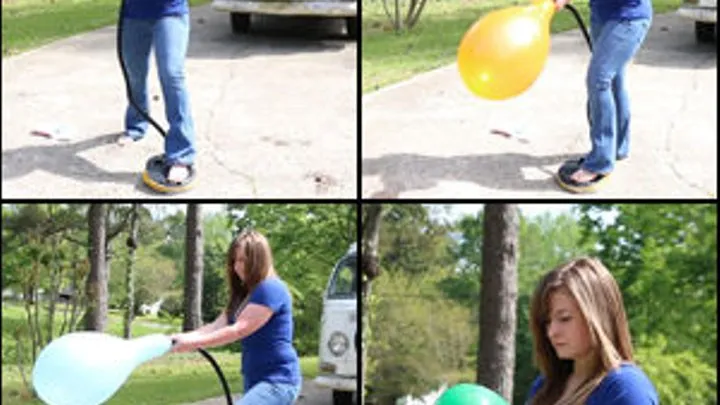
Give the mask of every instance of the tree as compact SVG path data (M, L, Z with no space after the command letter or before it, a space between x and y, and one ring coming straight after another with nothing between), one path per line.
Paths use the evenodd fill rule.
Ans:
M362 275L361 284L362 329L366 332L362 334L363 340L361 347L361 380L364 384L366 373L366 362L367 350L369 339L369 326L367 314L367 296L370 290L370 283L380 274L379 261L379 245L380 223L383 209L381 204L369 204L363 207L366 208L362 224L361 256L360 265ZM363 404L365 400L364 391L360 396Z
M363 276L362 291L364 295L367 291L367 284L371 283L373 279L377 277L380 273L379 262L379 247L380 222L382 214L382 205L378 204L367 204L366 211L362 223L362 248L361 271Z
M130 234L126 242L126 244L129 250L126 274L126 299L124 325L124 330L123 334L125 338L131 338L131 327L135 312L135 268L136 254L138 235L138 208L139 204L133 204L131 218Z
M88 275L86 284L87 306L84 322L86 330L100 331L104 331L107 321L108 278L106 262L106 218L107 206L104 204L91 204L88 210L89 242L90 273Z
M646 338L661 335L668 339L668 351L682 351L694 346L698 355L710 364L716 365L717 325L707 313L715 313L717 290L717 209L714 204L664 204L660 205L632 204L604 205L592 204L581 207L581 223L585 236L597 235L595 255L599 256L615 277L621 289L633 336L640 342Z
M394 32L398 33L404 29L412 29L418 21L423 10L427 0L409 0L407 7L406 14L403 16L401 15L404 4L399 0L394 0L392 6L389 5L389 0L382 0L384 10L393 27ZM389 12L392 7L393 13Z
M204 241L203 234L202 210L200 205L196 204L188 204L187 209L186 238L186 258L184 292L184 315L183 330L187 331L196 329L202 326L202 318L201 314L202 302L203 258L203 245Z
M451 247L454 242L449 236L450 226L431 216L428 207L418 204L397 204L387 206L382 215L382 224L379 238L382 242L378 244L379 256L384 271L402 271L415 274L423 274L438 266L442 267L455 266L455 259L451 253Z
M509 204L487 204L484 211L484 229L482 273L481 280L480 331L477 367L477 382L495 391L508 400L512 399L513 385L513 373L515 358L515 344L518 248L518 234L519 218L517 206Z

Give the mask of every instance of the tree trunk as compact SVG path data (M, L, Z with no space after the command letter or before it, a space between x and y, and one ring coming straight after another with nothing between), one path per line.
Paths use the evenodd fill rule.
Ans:
M104 331L107 320L107 313L108 279L107 274L105 245L106 241L106 214L107 206L104 204L91 204L88 211L89 229L89 246L90 268L86 284L87 296L87 308L85 316L85 330Z
M371 204L366 207L365 217L362 223L362 256L361 267L363 276L363 295L366 291L366 284L369 284L373 279L379 275L379 255L378 251L379 239L380 221L382 213L382 206L379 204Z
M518 246L519 218L517 206L506 204L487 204L484 211L481 284L480 317L479 321L480 338L477 361L477 382L499 394L510 402L512 398L515 350Z
M365 215L362 222L361 260L362 278L361 286L362 328L362 341L360 352L362 357L361 364L361 391L359 394L361 400L360 404L365 404L365 386L366 356L368 345L370 341L370 334L369 325L367 319L367 297L370 292L370 285L373 279L379 275L379 240L380 222L382 214L382 205L378 204L367 204Z
M127 292L126 303L126 309L124 323L124 337L127 339L131 338L131 327L134 316L134 312L135 302L134 298L135 294L135 287L134 283L135 273L134 274L135 267L138 232L139 223L138 218L138 210L139 204L133 204L131 216L131 225L130 234L127 241L127 246L129 250L127 271L126 272L126 288Z
M203 235L201 205L197 204L188 204L186 222L186 259L185 274L184 297L184 317L183 330L187 331L199 328L202 324L201 312L202 296L203 254Z

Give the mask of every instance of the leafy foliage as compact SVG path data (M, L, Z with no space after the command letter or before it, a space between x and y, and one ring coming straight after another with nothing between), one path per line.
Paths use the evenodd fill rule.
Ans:
M467 376L462 370L472 373L471 358L467 356L468 349L477 336L469 310L443 297L437 292L432 292L437 277L424 276L395 272L379 277L373 285L373 292L369 298L369 322L373 335L372 341L368 346L368 382L373 399L379 404L394 404L396 399L408 394L415 395L425 394L427 387L435 387L446 381L456 382Z
M716 207L711 204L625 204L615 205L581 204L568 214L522 217L520 227L520 259L518 271L518 289L515 378L513 403L524 403L528 390L538 371L533 365L532 341L528 323L530 298L540 277L557 266L575 257L586 255L599 257L615 277L621 289L629 320L637 360L656 386L663 403L681 404L690 403L704 404L716 403L717 305L717 260ZM406 317L396 320L391 328L403 330L402 337L410 342L429 322L413 312L426 313L425 299L409 299L411 295L439 297L463 308L472 315L464 326L475 332L480 288L479 284L482 259L482 212L457 219L449 223L441 222L433 212L434 207L401 204L386 207L393 215L384 216L380 240L381 266L385 272L375 281L371 297L368 381L382 381L379 373L392 373L392 385L404 387L403 394L421 395L439 386L434 379L424 379L423 385L417 382L417 373L411 368L413 356L426 356L415 351L392 353L399 343L378 324L393 315L396 307L402 308ZM372 296L383 287L382 279L421 274L426 281L399 285L394 294L407 297L406 303L396 299L392 305L379 305L383 298ZM478 348L472 340L465 353L471 360ZM417 323L414 333L402 325L411 321ZM443 376L443 370L433 369L437 376ZM390 359L402 366L393 368ZM462 366L455 371L462 375Z

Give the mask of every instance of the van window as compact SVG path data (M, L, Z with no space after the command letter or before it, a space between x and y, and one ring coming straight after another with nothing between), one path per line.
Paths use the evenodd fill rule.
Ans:
M342 259L338 264L329 288L328 295L328 299L349 299L356 298L357 294L356 289L356 272L356 256L352 255Z

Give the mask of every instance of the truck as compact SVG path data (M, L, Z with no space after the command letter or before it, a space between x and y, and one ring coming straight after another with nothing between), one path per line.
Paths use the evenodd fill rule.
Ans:
M350 405L356 402L358 381L357 374L358 369L357 356L359 349L358 306L357 243L351 245L347 252L337 261L331 273L323 298L323 307L321 321L321 333L319 345L319 373L314 382L318 385L332 390L333 405Z

